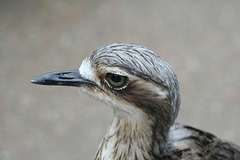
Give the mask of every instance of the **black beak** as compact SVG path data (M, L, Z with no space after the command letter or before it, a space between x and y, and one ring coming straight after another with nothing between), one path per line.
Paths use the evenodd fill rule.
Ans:
M71 86L78 86L78 87L82 85L83 84L87 84L96 85L96 83L92 81L85 79L81 76L78 69L74 70L66 71L52 72L43 74L31 80L31 84L32 83L43 85L54 85Z

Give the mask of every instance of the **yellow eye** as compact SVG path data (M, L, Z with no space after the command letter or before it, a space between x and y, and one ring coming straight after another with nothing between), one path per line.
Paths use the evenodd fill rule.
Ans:
M129 79L125 76L117 75L118 74L107 73L106 75L106 79L108 83L110 86L111 87L116 90L121 90L125 88L123 87L126 87L128 80Z

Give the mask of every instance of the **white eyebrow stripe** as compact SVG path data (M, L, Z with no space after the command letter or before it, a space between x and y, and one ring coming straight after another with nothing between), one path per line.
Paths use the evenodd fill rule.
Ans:
M123 76L131 76L129 74L125 72L121 69L118 67L106 67L108 68L104 68L106 69L105 72L108 73L117 74Z

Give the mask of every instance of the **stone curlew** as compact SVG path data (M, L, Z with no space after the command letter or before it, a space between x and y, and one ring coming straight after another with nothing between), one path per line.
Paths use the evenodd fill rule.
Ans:
M82 91L103 101L112 107L114 111L114 117L112 123L108 129L106 134L101 143L95 157L95 160L119 160L123 159L136 160L182 159L207 159L211 160L228 159L240 160L240 147L230 142L219 139L210 133L199 130L192 127L174 123L178 113L180 104L180 100L179 87L176 75L168 64L152 51L144 47L138 45L125 43L114 43L99 48L89 57L84 60L78 70L54 72L43 74L30 81L37 84L46 85L73 86L77 87Z

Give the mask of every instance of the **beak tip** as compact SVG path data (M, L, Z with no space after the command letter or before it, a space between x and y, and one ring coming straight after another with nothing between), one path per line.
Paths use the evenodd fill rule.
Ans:
M33 83L37 83L38 82L34 79L33 79L29 82Z
M37 77L35 78L33 78L30 82L34 84L42 84L43 82L43 80L41 78Z

